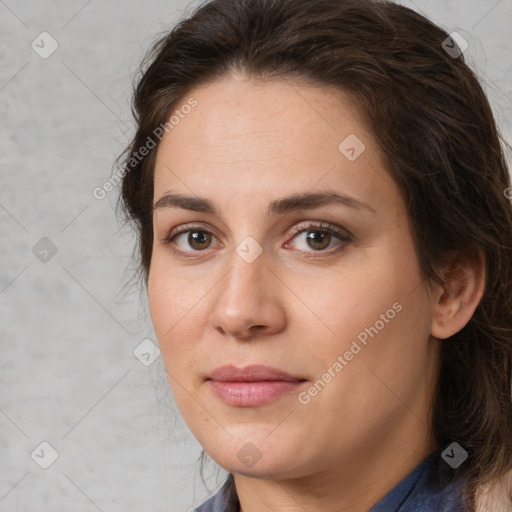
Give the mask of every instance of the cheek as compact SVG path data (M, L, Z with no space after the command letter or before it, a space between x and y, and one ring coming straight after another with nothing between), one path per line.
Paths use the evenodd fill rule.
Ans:
M375 408L383 406L387 397L385 388L376 376L382 379L393 389L403 389L405 398L412 395L419 384L426 363L431 357L429 339L431 321L428 297L424 288L414 250L409 240L405 239L403 243L388 244L371 250L372 256L364 257L350 265L347 270L331 277L329 285L319 282L310 294L311 300L308 304L322 321L324 335L307 336L309 340L315 337L315 345L303 346L306 360L315 362L316 377L330 379L327 371L344 377L331 379L336 382L331 388L333 400L337 393L344 395L344 404L353 403L355 411L362 401L372 403ZM314 325L321 323L316 320L313 324L304 321L303 332L313 333ZM304 277L304 291L307 284Z
M177 375L186 373L194 354L193 346L201 340L206 318L203 310L205 293L212 287L205 282L201 286L193 285L189 276L177 267L171 267L167 259L155 251L148 280L148 295L150 315L160 348L166 369Z
M308 314L309 319L323 326L324 337L319 337L317 348L331 346L333 338L338 339L341 345L334 348L339 349L360 335L361 342L369 336L368 330L375 334L375 325L379 333L390 330L390 326L401 324L408 313L404 313L405 307L415 296L414 290L418 288L421 281L414 257L405 252L403 257L384 251L373 250L371 255L359 257L341 270L330 274L328 280L311 280L308 275L299 277L296 286L297 295L307 298ZM425 302L422 299L416 307L417 313L424 312Z
M317 403L344 404L339 413L345 415L350 410L357 416L363 404L367 404L368 413L385 410L394 403L390 389L402 391L405 402L412 397L420 385L432 354L429 339L431 318L427 294L421 280L416 258L412 247L405 245L402 252L384 252L370 265L368 260L359 270L352 265L351 272L332 282L327 292L323 286L319 286L315 307L322 312L321 316L332 332L328 339L320 338L314 347L306 347L308 361L318 358L317 377L323 380L331 378L324 373L329 369L339 377L331 379L334 383Z
M184 303L184 299L179 284L173 276L173 273L160 264L158 255L153 257L148 283L148 292L149 308L154 329L162 352L162 356L167 367L168 354L172 349L172 344L168 342L175 334L179 330L180 322L180 317L183 317Z
M176 314L174 307L178 305L177 301L172 302L172 283L162 270L158 263L158 259L153 256L148 281L148 297L150 313L155 332L161 345L165 332L172 328Z

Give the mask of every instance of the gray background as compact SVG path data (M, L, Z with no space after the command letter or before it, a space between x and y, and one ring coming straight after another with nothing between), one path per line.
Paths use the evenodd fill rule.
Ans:
M175 410L160 357L147 366L134 356L134 349L146 338L155 341L143 292L130 278L130 258L134 240L128 229L117 223L114 211L118 191L111 191L103 201L95 198L92 191L110 178L113 162L134 132L129 106L132 78L144 53L160 32L191 11L197 2L150 0L144 2L87 0L30 1L0 0L0 352L0 512L72 510L76 512L185 511L201 502L220 485L225 472L215 473L213 464L208 468L207 489L199 477L197 459L201 449ZM512 143L512 43L510 34L512 0L404 2L451 31L456 30L470 43L465 55L483 81L505 138ZM33 40L46 52L51 42L38 36L46 31L58 42L58 49L45 60L30 47ZM39 465L51 462L51 451L42 442L47 441L58 453L58 458L45 470Z

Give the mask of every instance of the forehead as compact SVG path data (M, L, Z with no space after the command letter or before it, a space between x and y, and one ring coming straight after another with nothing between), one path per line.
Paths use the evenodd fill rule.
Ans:
M228 148L249 150L252 146L257 147L260 140L271 151L293 148L295 152L304 140L297 140L297 136L303 137L308 132L317 145L322 141L316 138L320 134L325 141L326 145L336 143L338 137L345 132L356 131L364 138L369 138L370 134L362 123L353 99L340 91L288 79L259 80L245 76L233 74L210 84L196 88L187 96L196 99L197 105L173 130L171 138L178 144L193 144L200 151L224 144ZM184 127L195 132L192 140ZM240 142L246 143L244 148L238 147ZM184 98L181 102L182 106L188 99ZM283 127L287 128L286 132L281 131Z
M155 199L169 188L196 193L203 196L213 191L234 199L232 195L253 197L261 194L268 198L273 190L311 190L317 185L323 189L333 187L348 193L371 196L377 178L389 182L382 156L372 135L363 122L350 97L334 90L288 79L261 81L237 75L233 75L194 90L181 101L182 106L192 97L197 104L187 115L181 115L180 122L164 135L158 149L155 170Z

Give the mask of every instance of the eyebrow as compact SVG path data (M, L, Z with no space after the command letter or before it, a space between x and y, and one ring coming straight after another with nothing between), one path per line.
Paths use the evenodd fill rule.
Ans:
M268 206L267 214L283 214L298 210L312 210L323 206L335 204L358 209L365 209L373 213L377 213L375 209L365 202L358 199L352 196L338 193L333 191L326 191L324 192L295 194L282 198L271 201ZM163 208L180 208L192 211L207 213L214 215L219 215L214 205L210 200L196 196L189 196L181 194L166 193L153 204L153 211Z

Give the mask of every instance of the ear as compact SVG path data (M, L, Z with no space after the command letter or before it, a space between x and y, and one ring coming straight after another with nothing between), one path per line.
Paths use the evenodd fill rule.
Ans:
M452 258L450 262L444 269L445 285L437 286L432 296L432 314L431 335L439 339L445 339L460 331L469 321L473 315L484 293L485 281L485 256L481 250L471 255L465 255L459 254Z

